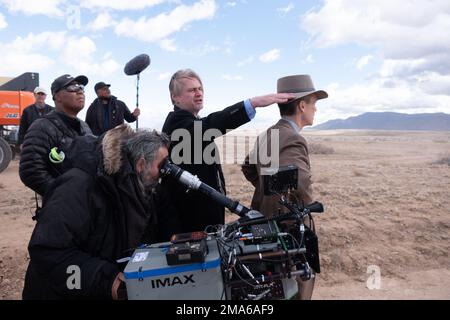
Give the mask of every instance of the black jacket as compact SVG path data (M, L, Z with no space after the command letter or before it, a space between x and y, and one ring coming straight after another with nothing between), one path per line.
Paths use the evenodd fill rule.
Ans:
M20 120L20 123L18 135L18 144L20 145L23 143L25 135L27 131L33 122L38 119L55 109L55 108L50 106L46 104L43 110L42 115L39 112L37 107L36 104L34 104L29 106L24 109Z
M55 178L64 172L60 165L51 163L49 159L49 152L53 147L57 147L59 151L68 152L74 137L91 134L91 130L82 120L71 118L61 112L53 111L41 118L36 120L29 129L25 137L21 154L19 170L20 178L25 185L41 195L45 195L46 191Z
M154 212L154 195L144 196L140 188L133 166L127 157L123 156L114 172L110 174L105 173L102 165L104 161L99 161L96 173L92 174L91 164L82 161L57 179L44 198L44 205L29 244L30 262L27 271L23 293L23 299L111 299L111 289L113 281L119 272L123 271L124 265L119 265L116 260L131 255L135 247L142 243L151 243L155 237L156 216ZM68 269L71 265L80 267L81 289L68 290L67 281L71 274ZM120 152L114 154L119 157Z
M118 100L115 96L111 96L108 113L109 113L109 127L105 128L103 120L104 118L104 108L109 105L105 106L99 98L97 98L92 102L87 111L86 118L86 122L92 130L93 134L99 136L103 133L119 125L124 123L124 119L125 120L130 123L136 121L136 119L130 111L124 102Z
M173 233L199 231L203 230L209 225L224 224L224 207L219 205L208 197L196 191L191 191L186 194L186 188L171 179L164 179L163 184L164 188L171 198L173 203L176 208L177 216L165 216L160 219L160 228L165 230L166 237ZM169 113L163 126L162 131L174 138L173 133L176 129L185 129L191 134L191 142L198 141L203 141L203 135L207 129L215 129L219 131L217 137L226 133L227 130L236 128L250 121L245 109L244 102L240 102L221 111L213 113L204 118L198 119L191 113L175 106L174 111ZM225 193L225 182L220 163L219 154L216 155L216 163L208 164L204 161L203 154L208 146L206 153L211 154L209 151L215 145L214 137L208 141L202 142L201 149L202 155L197 154L197 158L201 157L201 163L197 164L194 163L195 157L194 143L191 144L191 150L190 164L183 163L179 164L175 161L174 156L179 152L171 152L171 156L172 161L183 169L195 175L203 182L209 185L219 191ZM194 123L201 126L201 137L194 137ZM172 151L177 144L182 142L172 141L171 150Z

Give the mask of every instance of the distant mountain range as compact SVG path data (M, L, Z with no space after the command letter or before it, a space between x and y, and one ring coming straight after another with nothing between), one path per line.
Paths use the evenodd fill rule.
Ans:
M416 130L439 131L450 131L450 114L440 113L408 114L389 112L370 112L343 120L341 119L331 120L319 125L313 127L312 129L323 130L348 129L360 129L383 130Z

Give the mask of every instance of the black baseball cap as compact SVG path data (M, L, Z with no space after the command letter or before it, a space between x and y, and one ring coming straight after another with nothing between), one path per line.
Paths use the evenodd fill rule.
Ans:
M105 87L109 87L112 85L108 84L107 84L103 82L98 82L94 87L95 92L97 92L97 90L98 90Z
M54 80L51 86L51 91L53 96L62 89L66 86L73 82L76 82L85 86L88 84L88 79L85 75L80 75L76 77L72 77L71 75L67 74L66 74L59 77Z

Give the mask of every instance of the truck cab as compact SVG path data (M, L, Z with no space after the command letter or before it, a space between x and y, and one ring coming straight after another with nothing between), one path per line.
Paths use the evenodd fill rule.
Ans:
M33 91L39 84L39 75L36 73L24 73L21 76L11 79L0 86L0 172L6 169L16 153L20 153L20 149L17 144L18 138L18 130L23 110L28 106L35 102Z

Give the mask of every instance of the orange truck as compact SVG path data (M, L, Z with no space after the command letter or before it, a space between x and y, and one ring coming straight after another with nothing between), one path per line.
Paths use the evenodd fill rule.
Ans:
M20 150L18 144L18 130L22 113L25 108L35 102L33 91L39 84L39 75L36 73L25 73L20 76L12 79L8 79L4 84L0 85L0 173L7 168L10 162Z

